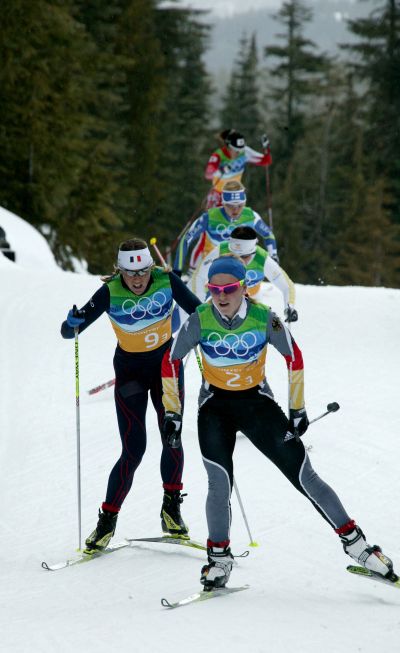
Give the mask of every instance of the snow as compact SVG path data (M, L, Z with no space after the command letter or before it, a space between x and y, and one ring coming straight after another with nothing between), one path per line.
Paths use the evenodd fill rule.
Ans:
M20 263L14 265L0 256L2 364L0 368L0 494L2 501L0 569L2 651L17 653L106 653L129 650L157 653L166 650L290 653L373 653L398 651L400 593L391 588L351 576L344 569L351 561L343 552L338 538L314 509L244 437L238 437L234 458L236 478L254 539L260 544L233 569L230 585L251 584L248 591L171 611L160 606L160 597L176 600L200 589L199 577L205 554L190 549L144 543L81 566L50 573L41 569L41 561L57 562L73 554L78 544L77 516L74 343L60 338L59 327L72 303L83 304L100 285L98 277L61 272L42 249L41 267L27 255L39 247L37 233L25 229ZM305 359L306 401L310 419L323 412L328 402L337 401L342 408L311 426L304 437L314 468L338 493L349 513L358 521L372 543L379 543L400 570L400 545L398 449L398 397L400 290L381 288L298 286L297 306L300 320L291 328ZM82 537L93 531L111 467L120 454L112 388L90 398L85 391L113 377L112 358L115 341L105 315L80 337L81 403ZM162 493L159 471L160 444L154 411L148 407L148 449L121 512L115 539L160 535L159 515ZM200 378L193 355L188 362L184 436L186 461L184 515L196 540L206 540L205 500L208 485L196 438L196 401ZM268 356L268 376L281 406L287 403L287 378L283 359L272 348ZM248 537L236 499L233 495L232 549L238 554L248 548ZM281 296L266 286L263 298L281 313Z
M0 226L5 230L7 239L12 250L16 251L16 261L18 265L26 269L50 269L54 271L57 265L53 255L44 236L31 225L27 222L8 210L0 206ZM3 260L4 257L0 256L0 267L6 265Z

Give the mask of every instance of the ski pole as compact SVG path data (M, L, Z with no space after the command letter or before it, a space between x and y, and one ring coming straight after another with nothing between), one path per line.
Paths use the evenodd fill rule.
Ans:
M168 248L168 253L171 253L179 242L182 237L192 224L199 214L205 207L206 201L207 201L208 193L202 198L200 205L196 209L190 218L182 229L178 235L170 245Z
M169 266L167 265L166 261L162 255L157 245L156 246L157 240L154 236L150 239L150 243L153 247L155 251L159 258L162 265L165 269L168 269Z
M241 511L245 524L248 534L250 539L249 546L253 547L257 547L259 546L257 542L253 540L253 538L251 534L248 522L244 509L243 502L242 504L241 498L237 484L234 477L233 482L233 483L236 494Z
M79 545L78 550L81 550L81 471L80 448L80 403L79 380L79 340L78 342L79 327L74 327L75 341L75 381L76 403L76 425L77 447L77 485L78 507L78 537Z
M309 421L309 425L319 420L330 413L338 411L340 407L338 403L336 402L332 402L327 405L327 410L323 413L317 417Z
M272 231L273 229L273 225L272 206L271 195L270 182L269 165L265 166L266 185L267 205L269 225ZM264 154L268 153L269 145L269 141L267 141L267 147L264 147Z

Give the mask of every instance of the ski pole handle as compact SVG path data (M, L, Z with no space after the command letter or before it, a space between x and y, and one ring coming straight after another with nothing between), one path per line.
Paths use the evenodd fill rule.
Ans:
M153 247L156 253L159 258L162 265L165 269L168 269L169 266L167 264L158 247L156 244L157 240L154 236L150 239L150 243Z

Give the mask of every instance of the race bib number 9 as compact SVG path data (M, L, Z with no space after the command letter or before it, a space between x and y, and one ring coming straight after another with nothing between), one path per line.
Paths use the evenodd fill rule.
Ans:
M112 325L116 333L120 347L125 351L132 352L142 352L154 350L167 342L171 337L171 320L168 316L168 318L152 325L142 330L130 333L122 330L114 322Z

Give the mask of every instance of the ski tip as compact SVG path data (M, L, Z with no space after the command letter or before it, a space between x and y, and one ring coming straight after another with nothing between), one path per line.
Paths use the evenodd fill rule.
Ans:
M46 570L49 571L50 571L50 568L47 562L43 561L41 564L41 567Z
M161 598L161 605L164 607L172 608L173 607L170 602L166 599L165 598Z

